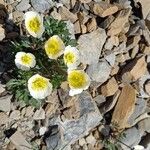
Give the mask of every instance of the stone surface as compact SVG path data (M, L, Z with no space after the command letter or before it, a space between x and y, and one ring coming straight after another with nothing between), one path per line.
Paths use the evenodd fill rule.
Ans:
M76 101L78 101L79 109L80 109L79 114L80 117L77 119L66 120L63 122L57 118L55 124L58 125L59 130L57 130L55 136L54 135L47 138L46 142L49 150L54 149L59 149L64 148L65 150L66 146L67 146L73 143L79 139L80 138L86 135L87 132L92 129L99 124L102 117L95 103L87 92L83 92L83 93L79 95L76 97ZM55 140L55 144L53 143Z
M126 129L128 130L124 131L124 133L126 136L119 140L122 140L120 141L131 147L132 148L140 142L141 138L141 136L139 130L137 128L133 127L134 128ZM120 143L122 148L125 150L130 150L130 148L129 148L124 145Z
M135 106L134 110L132 114L129 118L128 121L129 127L133 126L135 121L139 116L145 112L147 104L146 100L142 99L143 98L138 98L135 104Z
M7 115L5 113L1 112L0 113L0 125L2 125L8 123L9 119Z
M97 16L104 17L109 16L117 12L118 11L118 7L115 5L113 5L103 1L102 1L98 3L94 3L93 10L94 14L99 15Z
M111 122L115 124L117 124L118 129L123 129L127 126L127 122L129 118L133 112L135 107L136 97L136 92L134 88L129 85L125 85L122 89L121 94L119 96L117 104L113 113L112 119Z
M91 134L90 135L86 137L86 141L87 143L92 145L93 147L95 145L96 141L95 137Z
M52 0L31 0L31 3L34 9L38 12L39 12L43 13L51 8L52 8L53 5Z
M90 33L86 34L80 36L78 42L78 49L80 50L81 54L81 62L85 64L92 64L97 63L101 54L101 51L104 44L107 36L106 37L106 33L104 29L98 28L98 29Z
M29 3L29 0L21 0L21 1L16 7L17 10L20 11L24 11L28 10L31 6Z
M45 119L45 112L41 107L38 111L37 109L33 116L33 119L36 120L40 120Z
M113 67L115 65L116 55L113 53L110 54L106 56L105 57L106 61Z
M124 28L126 23L128 22L129 17L130 13L130 9L125 9L121 11L120 11L116 18L115 19L111 24L109 27L109 29L107 33L107 35L111 36L119 34Z
M32 146L28 143L23 135L18 131L17 131L9 138L10 140L15 146L17 150L31 150L32 148Z
M2 41L5 37L5 32L4 27L3 29L0 25L0 41Z
M90 76L93 81L104 83L108 78L111 71L111 66L106 62L108 61L100 61L102 62L94 63L88 67L87 72L89 76Z
M150 133L150 118L145 118L147 119L141 120L138 124L138 128L141 134L143 135L144 132L146 132Z
M67 21L69 20L73 23L75 23L77 20L78 19L76 14L70 13L72 12L68 11L70 10L65 7L60 7L59 10L60 16L61 14L61 19Z
M122 71L122 79L127 82L135 81L141 77L145 74L147 69L147 65L145 60L145 56L141 56L136 58L125 66Z
M19 120L20 118L20 111L19 110L15 110L11 112L10 117L11 120Z
M118 85L116 80L113 76L113 78L109 79L107 83L105 83L101 86L101 90L100 90L102 94L102 95L107 97L108 96L114 95L115 93L118 89Z
M12 96L13 95L7 95L9 96L0 97L0 110L5 112L9 112L10 110L10 104Z
M1 83L0 86L0 97L2 94L5 90L5 89L2 85Z

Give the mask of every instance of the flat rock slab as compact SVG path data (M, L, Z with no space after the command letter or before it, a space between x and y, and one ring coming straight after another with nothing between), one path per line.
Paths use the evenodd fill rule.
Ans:
M10 104L12 96L13 95L6 95L8 96L0 97L0 110L5 112L9 112L10 110Z
M117 104L113 113L112 119L112 123L117 124L118 129L123 129L127 126L127 122L129 118L133 112L135 107L136 97L136 92L134 88L129 85L125 85L122 90L120 95L119 96Z
M102 62L94 63L90 65L89 66L87 70L88 75L90 76L93 81L104 83L109 77L110 71L111 73L111 68L112 68L108 63L107 61L100 61Z
M18 131L16 131L10 138L10 140L15 146L17 150L31 150L32 148L32 146L28 143L23 135Z
M43 13L51 8L52 8L53 4L52 6L52 0L31 0L31 3L34 9L38 12L39 12Z
M54 134L49 136L50 137L46 139L47 146L49 150L53 150L64 149L71 144L72 144L80 138L85 136L88 132L99 124L102 119L102 117L97 107L95 102L92 99L89 93L85 92L84 92L78 96L77 97L80 109L80 115L79 119L64 120L66 121L62 122L60 119L55 122L56 125L58 125L59 131Z
M98 28L98 29L90 33L81 35L79 38L78 43L78 48L81 54L81 62L85 64L89 64L98 63L99 57L100 57L102 48L106 40L106 33L104 29L100 28Z

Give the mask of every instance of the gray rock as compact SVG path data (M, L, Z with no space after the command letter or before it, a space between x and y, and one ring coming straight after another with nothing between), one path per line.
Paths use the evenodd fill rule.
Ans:
M24 11L28 10L31 6L29 3L29 0L21 0L21 1L16 7L17 10L20 11Z
M71 33L70 37L71 39L75 39L75 35L73 34L75 34L74 29L74 25L75 24L71 23L70 19L69 21L65 21L67 25L67 27L69 31L70 35Z
M53 7L53 3L52 0L31 0L31 3L34 9L38 12L44 13L46 11Z
M106 34L105 30L101 28L98 28L98 29L90 33L86 34L80 36L78 42L78 49L80 50L81 56L81 62L85 64L91 64L98 63L102 48L106 40L107 35Z
M142 114L145 112L147 103L144 99L140 98L138 99L137 100L135 106L134 112L133 113L130 117L128 121L128 122L131 127L133 123L134 124L136 118L137 118Z
M49 150L55 150L62 149L67 150L66 147L73 143L84 136L92 129L98 125L102 119L102 117L95 103L92 99L89 93L85 92L84 92L77 97L77 101L79 102L79 107L80 109L79 114L80 112L80 117L77 119L65 120L63 123L60 119L55 122L56 125L58 125L58 130L55 135L53 134L49 136L50 137L46 139L47 146Z
M143 134L146 130L146 132L150 133L150 118L147 118L143 120L138 123L138 128L141 134Z
M89 66L87 70L88 75L90 76L93 81L104 83L109 77L109 75L111 71L111 66L106 62L108 61L100 61L102 62L95 63Z
M10 104L12 96L13 95L6 95L8 96L0 97L0 110L5 112L9 112L10 110Z
M116 58L116 55L113 53L110 54L105 57L105 58L109 63L112 67L114 66Z
M141 137L139 130L135 127L131 127L133 128L127 129L128 130L124 131L125 137L121 138L120 141L127 145L128 145L128 146L133 148L133 146L138 145L139 141L140 143ZM131 150L131 149L124 145L120 143L119 143L123 149L124 150Z

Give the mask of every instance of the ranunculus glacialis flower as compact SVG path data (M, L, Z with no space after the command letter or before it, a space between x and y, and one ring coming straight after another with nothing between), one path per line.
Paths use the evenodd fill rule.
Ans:
M29 11L27 12L26 12L24 16L25 22L25 26L30 35L31 35L36 38L40 38L42 35L45 29L43 23L43 17L38 13L33 11Z
M36 64L35 56L33 54L29 53L22 52L18 52L15 57L15 63L18 69L20 69L26 71L30 70L30 68L33 68Z
M52 84L48 81L50 80L46 78L41 76L42 75L37 74L33 76L28 80L28 89L30 93L31 96L36 99L43 99L50 95L52 92Z

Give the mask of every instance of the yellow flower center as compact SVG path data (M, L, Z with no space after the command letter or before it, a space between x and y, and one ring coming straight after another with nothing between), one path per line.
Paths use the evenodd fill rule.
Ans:
M81 88L82 88L86 85L87 81L86 78L85 73L77 70L72 71L71 73L69 73L68 77L68 81L70 86L76 89Z
M21 59L22 63L28 65L31 63L32 59L29 55L26 54L22 56Z
M30 21L29 19L28 25L30 30L36 33L37 32L40 30L40 24L41 26L39 19L36 17L32 18Z
M47 79L40 77L38 78L36 78L32 83L32 89L37 91L45 89L48 85Z
M52 56L52 57L57 55L61 50L61 45L57 39L53 38L51 39L49 39L46 43L45 50L47 54L48 55Z
M75 62L75 55L73 53L69 52L68 53L64 55L64 59L66 64L71 64Z

